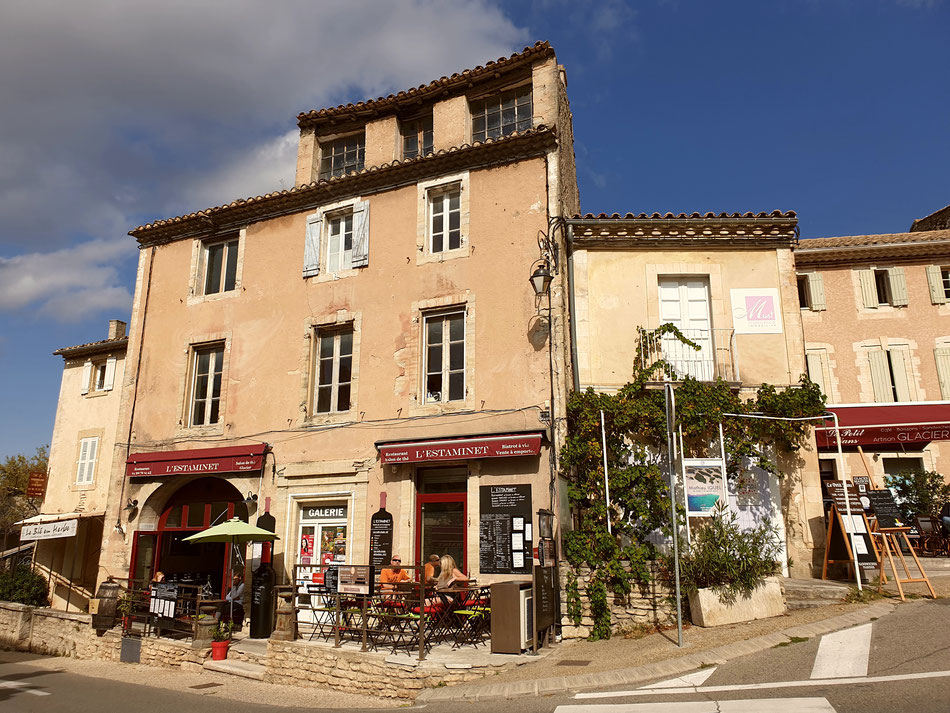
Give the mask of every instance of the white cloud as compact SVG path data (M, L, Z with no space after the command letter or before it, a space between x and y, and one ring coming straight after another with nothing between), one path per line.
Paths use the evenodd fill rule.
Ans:
M77 236L111 235L165 214L166 207L180 203L182 173L190 186L202 186L201 173L220 186L197 192L188 209L203 207L195 202L207 194L219 202L279 188L262 182L276 175L270 167L258 177L248 172L256 160L269 167L267 159L247 157L249 146L278 151L298 112L408 88L518 50L530 40L489 0L447 4L431 0L351 0L344 2L229 0L168 0L158 3L88 0L79 4L60 0L6 3L0 28L0 93L8 110L0 113L0 245L15 250L64 246Z
M130 311L132 295L120 279L118 263L135 255L137 245L130 237L119 240L96 240L48 253L32 253L9 258L0 258L0 311L15 311L30 306L37 306L43 314L62 322L75 321L104 309Z

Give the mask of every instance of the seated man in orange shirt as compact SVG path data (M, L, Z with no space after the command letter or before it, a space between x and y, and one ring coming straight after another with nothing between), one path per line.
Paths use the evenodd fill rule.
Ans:
M382 591L391 591L395 590L398 583L411 581L411 578L407 572L401 568L401 559L398 555L394 555L391 560L391 567L382 569L380 573L380 582Z

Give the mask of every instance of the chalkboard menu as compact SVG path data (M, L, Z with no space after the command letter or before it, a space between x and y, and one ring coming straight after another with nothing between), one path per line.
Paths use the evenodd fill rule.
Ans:
M553 625L556 620L558 593L557 566L535 566L533 576L535 609L537 625L536 629L540 631Z
M337 592L338 588L338 566L335 565L327 566L324 572L324 585L327 591L332 592Z
M176 610L178 590L178 585L174 584L153 582L150 587L150 599L149 610L156 618L155 624L157 628L173 628L176 615Z
M533 561L532 542L532 498L530 485L490 485L480 487L479 550L480 571L485 574L499 573L504 574L531 574Z
M382 507L371 517L370 530L370 564L378 567L388 563L392 556L394 523L392 515Z
M846 483L838 480L832 480L826 482L826 487L828 492L839 512L843 515L847 513L847 507L845 497L845 487ZM863 512L863 507L855 487L847 482L847 492L849 501L848 505L853 513L859 513Z
M890 490L885 489L883 490L870 490L865 493L866 497L870 500L871 506L877 518L879 528L890 528L903 527L907 526L902 520L899 508Z

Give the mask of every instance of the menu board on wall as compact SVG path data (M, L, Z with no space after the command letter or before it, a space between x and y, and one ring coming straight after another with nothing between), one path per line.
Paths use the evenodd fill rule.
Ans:
M486 574L530 574L533 562L532 543L532 498L530 485L480 486L479 502L480 506L479 529L479 558L480 572Z
M388 563L392 556L394 523L392 515L382 507L371 517L370 530L370 564L378 567Z

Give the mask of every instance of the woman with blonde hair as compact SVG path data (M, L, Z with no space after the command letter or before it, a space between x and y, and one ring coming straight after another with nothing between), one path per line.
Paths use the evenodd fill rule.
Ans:
M442 555L440 562L441 570L436 582L436 589L448 589L456 585L456 583L463 583L468 582L469 578L457 568L454 558L450 555Z

